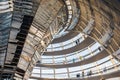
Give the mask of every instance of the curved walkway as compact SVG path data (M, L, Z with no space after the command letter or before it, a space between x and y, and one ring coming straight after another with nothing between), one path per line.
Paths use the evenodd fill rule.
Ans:
M87 77L87 79L86 78L82 79L78 78L70 79L49 79L45 78L47 79L43 78L31 77L31 79L43 80L100 80L101 79L101 75L97 75L99 76ZM102 75L102 78L103 76L105 80L106 79L117 77L120 77L120 71L115 71L117 72L114 72L107 74ZM111 75L112 75L112 76L111 77Z
M86 64L91 63L95 61L99 60L109 55L107 52L108 51L103 50L103 51L95 55L94 56L87 59L82 60L82 61L69 64L58 65L54 65L42 64L37 64L36 66L44 67L57 68L62 68L71 67L78 66Z
M73 32L71 32L67 34L58 38L55 38L51 43L51 44L63 42L68 40L71 39L79 34L80 33Z
M52 56L52 55L56 56L59 55L63 55L75 52L79 50L81 50L87 47L94 42L95 42L95 41L88 37L83 41L83 42L75 46L68 49L63 50L59 51L49 52L44 52L44 54L42 55L48 56Z

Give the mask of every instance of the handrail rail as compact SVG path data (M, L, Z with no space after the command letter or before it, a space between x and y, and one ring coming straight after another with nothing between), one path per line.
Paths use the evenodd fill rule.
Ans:
M57 48L65 47L76 42L78 39L76 40L70 42L70 43L60 46L53 47L54 49ZM79 38L80 42L79 42L80 44L83 40L82 39L84 38L81 37ZM51 48L46 48L49 49L53 49ZM73 47L76 45L72 46ZM82 41L81 42L81 40L82 40ZM58 45L59 45L59 44L58 43Z
M92 75L87 75L86 73L88 72L84 73L84 76L80 78L82 78L85 77L83 78L90 76L97 76L94 74L101 75L99 73L107 74L108 72L110 73L112 73L108 71L110 71L114 69L116 67L120 67L120 62L119 64L115 64L111 66L111 65L106 67L106 71L105 72L103 67L102 69L101 67L100 72L97 70L93 72L92 71ZM49 73L48 73L46 75L54 75ZM64 73L55 73L58 74L66 74ZM35 74L40 74L38 73L32 73ZM44 76L45 74L46 73L42 73ZM76 78L74 77L69 77L72 78ZM75 72L71 72L69 73L73 73ZM67 77L66 79L68 79ZM82 71L82 70L81 69L81 71ZM78 72L79 72L79 71L78 70ZM96 73L96 71L97 71L97 72ZM31 77L32 77L32 76L31 75Z
M80 58L77 57L77 58L74 58L75 59L75 62L81 61L90 58L90 57L88 57L89 56L91 55L92 58L94 56L100 53L100 52L94 54L94 55L92 55L90 53L86 54L87 55L81 56L83 58L80 60ZM65 64L69 64L71 62L73 63L73 60L69 60ZM61 64L64 64L64 62L62 61L61 62L58 62L57 63L55 62L55 64L61 63ZM53 64L53 63L41 63L41 64ZM96 50L93 51L93 53L100 49L97 48ZM44 58L44 59L51 59L51 58ZM74 55L74 53L72 55ZM77 53L76 53L77 54ZM58 58L58 57L57 57ZM87 57L87 58L86 58ZM43 58L42 58L43 59Z
M74 71L68 72L71 73L78 72L82 71L89 70L92 68L96 67L97 66L93 66L86 68L86 69ZM108 62L111 61L109 60L111 59L107 60L102 63L98 64L98 66ZM60 74L65 74L63 73L57 73Z

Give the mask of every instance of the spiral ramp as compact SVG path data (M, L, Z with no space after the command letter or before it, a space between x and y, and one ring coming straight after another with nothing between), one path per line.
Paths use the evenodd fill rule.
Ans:
M113 78L120 77L120 37L120 19L119 21L120 15L120 0L1 0L0 3L0 80L104 80Z

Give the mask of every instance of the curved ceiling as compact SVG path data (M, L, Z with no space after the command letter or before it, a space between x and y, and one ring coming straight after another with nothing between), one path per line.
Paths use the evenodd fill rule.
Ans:
M97 70L98 73L101 73L101 69L108 63L107 67L113 67L113 68L107 69L110 70L115 69L113 65L117 66L116 68L120 67L118 66L119 62L120 56L119 55L120 49L119 51L120 43L120 27L119 29L120 23L120 19L119 21L120 15L120 7L119 5L120 1L118 0L110 1L112 0L100 0L96 1L88 0L18 0L1 0L0 3L0 39L0 69L1 67L0 74L0 79L10 79L10 78L19 80L28 79L34 70L35 65L42 61L42 56L46 57L51 59L53 63L52 65L45 65L41 63L40 63L39 67L40 67L39 71L43 71L39 73L41 79L45 75L44 70L51 70L51 68L53 73L52 75L54 79L57 78L63 78L59 76L60 74L69 79L72 78L76 79L75 78L74 76L78 73L80 73L85 70L85 72ZM64 45L62 50L56 51L52 50L53 52L46 51L46 48L51 44L55 44L62 43L69 40L74 39L72 38L76 36L80 33L83 33L89 37L85 38L82 42L74 46L64 49ZM74 58L84 56L82 55L86 53L84 49L86 48L86 46L88 50L90 55L93 55L91 57L81 61L79 61L74 63ZM57 60L58 59L68 62L67 64L59 65L53 65L55 64L55 60ZM99 53L95 55L93 54L95 53L93 49L98 47ZM89 64L93 65L92 62L96 65L95 66L91 68L92 67L87 68L85 67ZM96 46L94 47L88 45L93 45L93 43L99 43L100 47ZM65 72L59 73L56 71L60 71L59 67L60 68L64 68ZM68 54L70 59L71 57L73 61L73 63L69 63L68 60ZM82 50L82 53L77 54L73 54L77 51L79 51ZM103 60L103 64L99 65L98 65L102 58ZM74 72L70 71L70 69L79 69ZM62 54L62 59L58 58L59 56L60 58ZM83 77L82 79L83 79L87 77ZM69 55L72 53L72 56ZM105 61L108 59L108 62ZM96 77L92 78L96 79ZM48 73L47 76L49 77ZM101 49L102 47L103 51ZM79 67L80 69L77 68ZM57 69L54 68L59 68ZM57 59L56 58L57 55Z
M58 76L58 73L56 68L65 68L67 69L68 77L66 77L72 79L72 74L76 75L73 73L69 73L70 69L70 67L74 69L77 69L73 67L80 66L80 68L82 63L84 67L86 65L95 61L95 65L97 65L97 61L98 63L101 59L106 60L104 59L110 55L112 55L116 60L116 55L115 57L116 52L119 48L119 38L118 38L119 30L116 29L119 29L119 22L118 17L114 17L117 16L119 16L120 13L116 11L119 9L113 4L112 5L112 1L106 1L108 0L101 1L81 0L79 0L77 5L79 6L80 10L79 22L77 24L74 29L71 30L67 29L69 30L65 29L70 33L68 33L60 37L53 39L52 43L50 44L54 44L61 43L70 39L72 39L72 37L74 37L75 32L77 36L77 33L81 32L88 35L89 37L87 38L81 43L80 44L67 49L64 49L64 45L62 50L56 51L53 50L53 52L51 51L45 51L43 54L44 58L46 55L46 59L51 59L53 60L53 64L42 64L42 58L39 64L39 61L36 67L39 67L44 70L48 70L43 68L52 68L54 72L54 77L52 78L62 78ZM104 51L99 53L96 55L84 60L79 62L79 61L74 63L70 63L69 64L69 59L67 59L67 55L71 53L86 47L96 41L100 43L100 44L104 49ZM57 58L62 61L63 61L63 64L59 63L57 64L55 63L57 59L55 58ZM45 76L43 75L48 73L41 72L42 73L38 73L42 76ZM75 53L72 58L79 57ZM66 59L60 59L58 58L62 55L65 55L61 57L63 57ZM99 65L99 67L101 67L105 66L104 61L103 64ZM91 68L88 70L93 70L98 67ZM60 73L60 74L65 76L67 74L65 73ZM68 63L64 64L64 60ZM114 4L115 2L116 4L117 0L115 0ZM76 74L79 73L79 72L76 71ZM45 75L49 77L51 75ZM109 7L113 5L114 5L113 7ZM93 51L91 54L94 53ZM114 9L112 8L114 7ZM118 34L116 34L117 32ZM41 69L40 71L42 71ZM49 72L48 74L50 74ZM92 38L89 38L90 37ZM52 47L51 48L52 50ZM84 50L83 51L84 53ZM118 55L118 52L117 53ZM114 64L114 61L113 62Z

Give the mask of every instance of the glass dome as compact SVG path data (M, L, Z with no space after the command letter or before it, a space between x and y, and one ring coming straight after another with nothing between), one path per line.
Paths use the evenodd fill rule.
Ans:
M34 78L46 78L59 79L73 79L78 77L82 79L82 78L86 78L90 76L93 76L104 75L118 70L118 68L120 65L119 61L118 61L115 59L105 51L105 49L97 42L93 40L93 42L89 45L87 47L83 47L81 50L79 47L78 51L74 50L76 51L73 50L73 52L65 54L63 53L70 49L74 49L76 48L75 46L81 45L83 42L85 45L84 41L88 36L84 37L83 41L82 42L81 37L85 36L85 35L81 33L71 39L61 43L52 44L52 43L48 46L46 51L41 57L40 61L37 63L36 67L34 67L31 77ZM66 44L72 44L72 47L71 45L67 45L70 47L65 48L63 47L66 47ZM58 52L62 54L58 54L55 52ZM60 49L56 49L56 47L58 48L62 48ZM50 52L48 49L51 49ZM56 53L55 55L53 54ZM64 75L64 78L63 77Z
M53 36L53 40L47 47L44 52L41 56L40 60L37 63L32 72L30 80L34 79L38 79L65 80L79 80L88 79L93 80L103 79L106 77L104 76L110 76L107 78L111 78L110 75L119 72L120 68L120 63L115 55L113 55L117 53L118 46L118 43L113 40L113 44L112 42L110 47L108 47L108 46L113 35L113 30L110 28L109 28L108 24L110 24L106 17L107 16L102 13L100 14L95 11L95 13L91 11L93 9L90 4L93 3L90 1L84 1L80 0L79 2L78 0L78 4L76 3L79 14L77 15L74 15L77 13L73 12L76 11L70 12L74 14L67 16L74 21L72 22L74 23L70 22L69 28L63 27L65 28L61 28L59 33ZM74 9L74 5L70 3L70 0L66 0L66 4L68 8L68 10ZM79 18L76 19L73 15L79 17L81 18L80 19L77 23L77 21ZM98 17L96 17L100 15L103 16L104 19L102 19ZM112 46L116 46L115 48ZM74 27L74 28L71 27L75 26ZM89 7L88 5L89 3ZM96 26L97 24L97 28Z
M0 0L0 80L108 80L113 80L118 77L120 78L120 20L120 9L119 0Z

